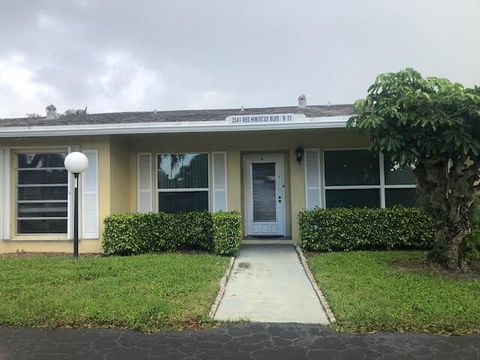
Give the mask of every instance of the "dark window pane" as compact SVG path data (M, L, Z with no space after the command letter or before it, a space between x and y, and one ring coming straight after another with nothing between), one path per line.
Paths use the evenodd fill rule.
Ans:
M208 191L197 191L195 192L159 192L158 197L159 211L169 212L171 213L189 211L208 211Z
M57 167L64 167L64 160L66 156L66 153L26 153L22 154L18 154L18 168L34 168Z
M23 234L53 233L58 233L63 234L67 233L67 220L17 220L17 232Z
M361 208L364 207L373 208L380 207L380 190L376 189L357 189L353 190L326 190L326 207L329 208L339 207L352 208L357 207Z
M66 170L19 170L18 173L18 184L22 185L27 184L67 184L68 180L68 175Z
M346 151L327 151L324 153L325 167L325 180L326 186L359 185L375 185L379 184L379 163L378 156L374 156L369 150L348 150Z
M47 168L64 168L65 153L26 153L17 155L17 165L19 169L17 173L18 182L17 191L17 233L21 234L44 233L67 233L67 220L59 219L45 219L31 220L23 218L66 218L68 215L67 206L67 192L68 174L65 169L60 170L44 169ZM47 186L47 185L61 184L64 186ZM21 185L34 185L25 187ZM48 202L51 201L61 201L62 202ZM23 201L36 201L34 202L25 202Z
M67 200L67 186L47 187L36 186L34 187L18 187L18 200Z
M405 207L414 207L418 205L417 200L416 189L385 189L385 197L386 207L391 207L395 205L401 205Z
M276 194L275 163L252 163L253 199L253 221L269 221L273 222L276 221Z
M397 185L416 184L416 182L413 170L411 167L405 166L400 167L399 165L385 158L384 162L385 176L385 183L388 185Z
M186 188L208 188L208 154L163 154L158 156L158 188L161 189Z
M19 218L28 217L67 217L67 203L66 202L62 203L19 203L17 206L17 215Z

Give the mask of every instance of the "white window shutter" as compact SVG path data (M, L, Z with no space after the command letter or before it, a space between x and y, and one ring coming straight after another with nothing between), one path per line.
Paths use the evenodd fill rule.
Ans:
M147 213L153 211L152 204L152 155L149 153L139 153L137 159L137 209L139 213Z
M320 173L320 153L318 149L306 149L305 152L305 183L306 209L312 209L316 207L321 207L321 196Z
M5 176L4 157L4 149L0 147L0 240L4 240L4 216L5 200L4 196L6 189L5 191L4 180Z
M74 198L73 200L74 192L74 178L73 174L69 173L68 174L67 197L67 220L68 218L67 227L67 240L73 240L74 224ZM72 148L68 146L67 151L67 155L72 152Z
M11 153L9 148L0 149L0 172L2 173L0 176L0 239L10 239L10 190L11 168Z
M226 153L224 152L215 152L212 154L213 160L213 182L213 204L212 211L227 211L227 176Z
M98 150L83 150L83 152L88 159L89 163L88 167L85 172L81 175L82 183L82 239L99 239L99 222L98 205L99 201L98 186Z

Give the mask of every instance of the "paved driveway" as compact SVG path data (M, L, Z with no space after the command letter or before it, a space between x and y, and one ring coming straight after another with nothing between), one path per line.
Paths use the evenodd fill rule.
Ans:
M203 331L156 334L152 335L114 329L56 329L58 330L0 328L0 360L43 359L113 359L117 360L126 359L206 359L210 360L229 359L258 360L263 359L288 360L319 359L325 360L336 359L434 359L445 360L480 359L480 336L437 336L417 334L385 333L359 335L335 333L320 325L280 324L244 324Z
M235 260L233 270L227 284L224 296L214 318L220 320L237 320L242 319L261 322L279 322L284 323L289 322L319 324L329 324L326 315L306 275L293 245L247 245L242 247L239 255Z

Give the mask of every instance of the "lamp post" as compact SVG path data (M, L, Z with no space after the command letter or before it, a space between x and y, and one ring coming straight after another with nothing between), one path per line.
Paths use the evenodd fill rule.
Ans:
M85 171L88 166L88 159L83 153L79 152L72 152L67 155L64 161L64 165L68 172L74 175L75 188L74 189L74 257L78 259L78 245L79 241L78 228L78 183L79 175Z

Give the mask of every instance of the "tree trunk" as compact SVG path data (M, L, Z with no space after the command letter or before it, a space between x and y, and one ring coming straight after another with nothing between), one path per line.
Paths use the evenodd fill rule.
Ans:
M437 229L436 234L436 242L435 244L428 254L428 259L441 265L449 269L464 269L466 265L463 250L463 241L470 232L470 229L465 226L459 226L462 228L453 230L447 229L447 225L442 225L442 229Z
M463 157L452 158L445 155L432 158L424 158L419 160L415 171L421 203L433 219L436 230L436 242L428 255L429 259L449 269L463 269L465 265L463 250L464 239L469 234L474 211L475 189L474 183L478 176L478 164L474 163Z

